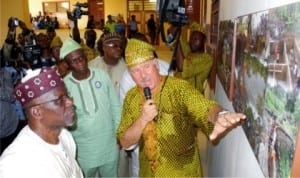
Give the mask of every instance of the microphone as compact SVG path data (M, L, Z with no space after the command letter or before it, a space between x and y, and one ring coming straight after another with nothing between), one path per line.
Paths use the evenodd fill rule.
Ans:
M144 89L144 93L146 100L152 99L151 98L151 91L149 87L145 87Z
M151 91L149 87L145 87L144 89L144 93L146 100L152 99L151 98ZM152 120L155 122L157 121L157 116L154 116L156 117ZM150 103L151 106L153 103Z

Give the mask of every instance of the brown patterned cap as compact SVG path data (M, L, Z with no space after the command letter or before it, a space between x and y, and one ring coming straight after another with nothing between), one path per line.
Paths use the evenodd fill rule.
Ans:
M101 37L103 44L106 44L112 41L122 41L122 38L120 34L116 32L114 32L110 33L104 34L102 38Z
M53 89L63 85L64 84L62 79L56 67L50 67L52 68L47 68L37 69L33 71L28 69L28 73L22 80L15 88L14 93L17 100L21 103L23 107L29 102L38 97L52 90Z
M140 64L146 61L154 59L154 55L155 49L152 45L146 42L136 39L129 39L125 51L125 60L128 67L132 67L138 64Z

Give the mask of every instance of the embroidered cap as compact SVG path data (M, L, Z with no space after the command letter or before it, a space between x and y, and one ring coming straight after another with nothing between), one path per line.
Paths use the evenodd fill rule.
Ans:
M81 48L80 44L77 43L74 39L70 38L66 39L68 40L65 40L60 50L60 59L62 59L62 60L69 54L74 51L76 51L76 50Z
M207 30L204 28L198 23L194 21L190 24L190 26L189 27L191 32L196 31L198 31L202 33L206 36L207 36Z
M136 39L130 39L127 44L125 51L125 55L126 63L128 67L132 67L138 64L140 64L146 61L154 59L154 55L155 49L152 45L146 42Z
M57 69L58 68L53 67L51 68L46 68L33 70L28 70L28 73L22 80L15 88L14 90L14 94L17 100L21 103L23 107L29 102L38 97L52 90L53 89L64 85L63 81Z
M106 44L112 41L122 41L122 39L119 33L115 32L111 32L113 33L108 33L103 35L102 40L103 44Z
M60 38L61 37L55 36L51 42L50 47L50 48L57 47L61 47L63 43L62 42Z

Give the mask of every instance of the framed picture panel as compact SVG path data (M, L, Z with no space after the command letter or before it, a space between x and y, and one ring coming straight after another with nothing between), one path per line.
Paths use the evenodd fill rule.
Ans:
M235 53L235 34L236 24L235 20L228 20L226 21L221 21L219 25L219 38L218 43L217 64L217 73L220 80L224 89L228 96L229 100L232 100L233 94L233 81L234 75Z
M232 52L235 56L231 63L227 62L229 58L220 58L225 59L222 64L232 65L230 74L234 75L231 85L228 85L229 82L225 81L225 90L229 92L233 85L233 90L231 97L233 106L236 112L241 112L247 114L247 119L242 126L265 177L290 177L292 169L293 162L297 161L296 155L299 148L296 147L298 131L298 126L300 123L300 70L300 23L299 19L300 11L300 2L291 4L243 16L235 19L236 25L236 29L233 38L235 42ZM228 31L226 27L230 26L227 21L223 26L223 35ZM223 39L223 45L219 45L225 49L224 36Z

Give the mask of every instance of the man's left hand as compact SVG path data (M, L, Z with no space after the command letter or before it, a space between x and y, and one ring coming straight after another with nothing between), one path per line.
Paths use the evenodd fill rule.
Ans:
M241 120L242 121L246 119L246 117L245 115L241 113L227 112L228 113L220 114L218 117L215 123L214 129L213 130L209 137L210 141L214 142L215 141L220 137L222 136L228 131L237 126L241 124Z

